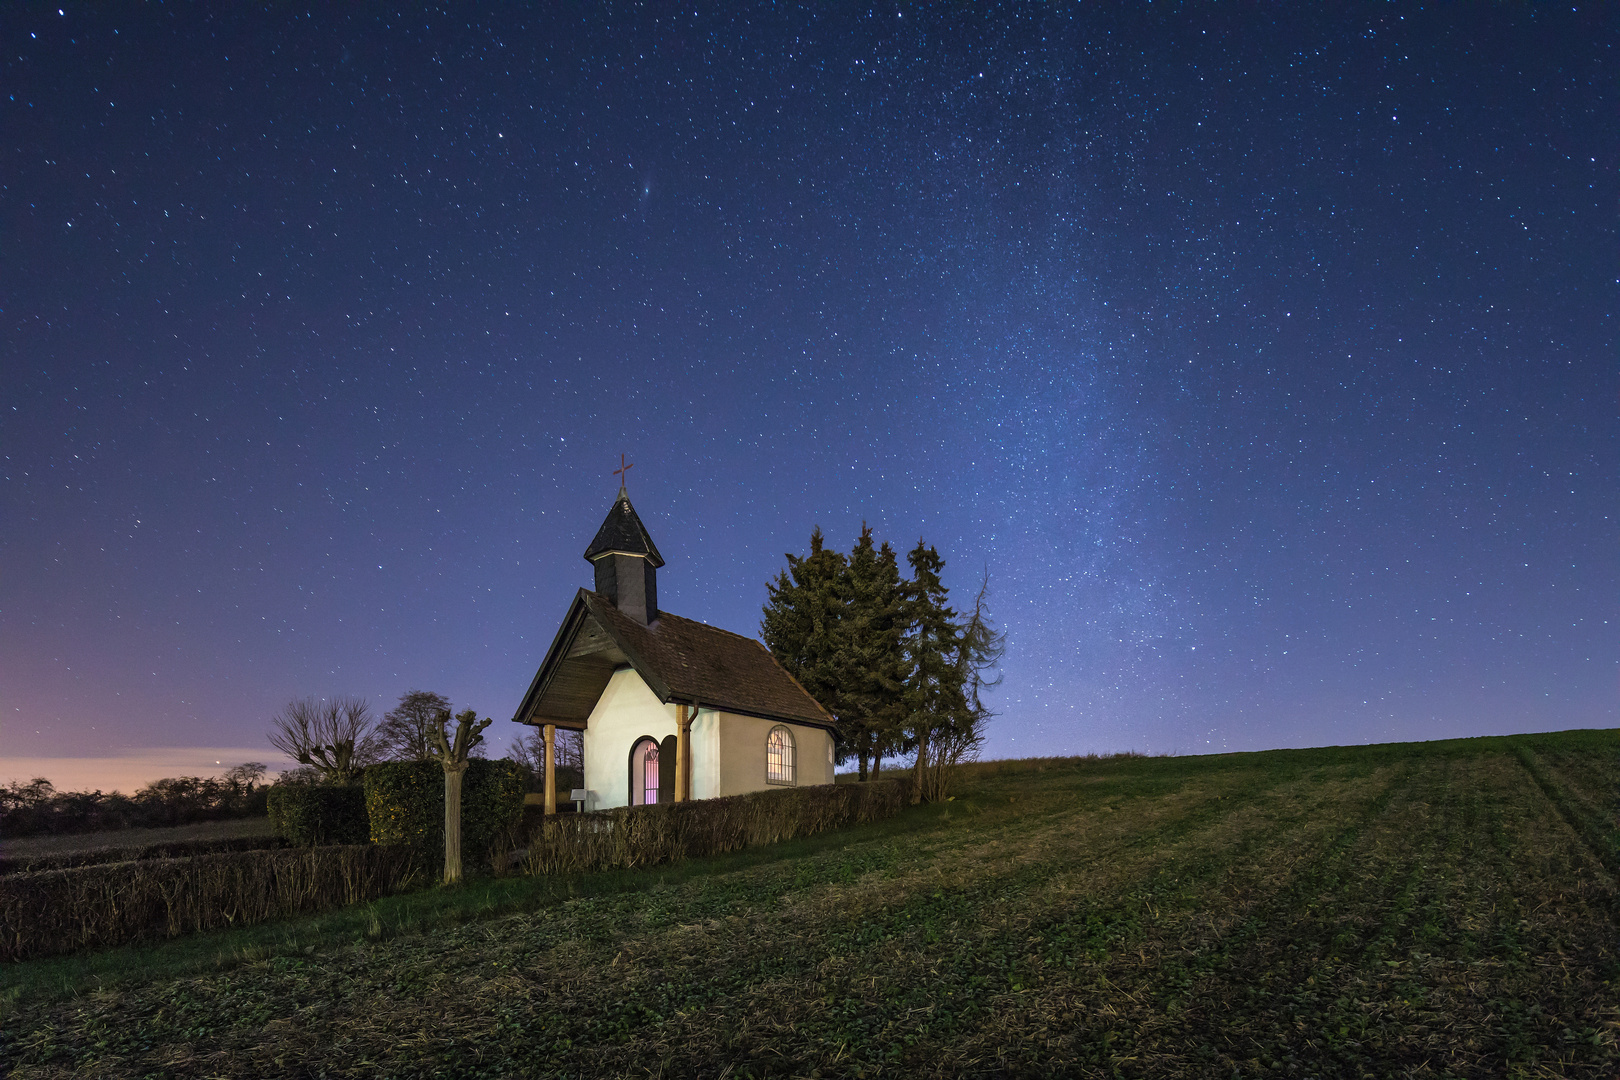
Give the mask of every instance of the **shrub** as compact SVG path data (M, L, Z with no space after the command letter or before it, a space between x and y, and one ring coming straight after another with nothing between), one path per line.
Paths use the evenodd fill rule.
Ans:
M213 854L179 859L160 859L11 875L0 878L0 961L15 962L83 949L108 947L139 939L255 923L365 901L402 890L420 878L420 861L409 848L362 845Z
M278 785L270 789L267 810L276 833L295 846L365 843L369 838L369 826L364 791L360 786L314 785Z
M369 767L365 777L365 800L373 842L388 844L406 844L428 853L442 851L444 815L444 770L437 762L388 762ZM508 760L471 759L463 779L462 810L463 851L486 859L521 819L527 778L521 766Z
M682 803L620 808L587 814L556 815L543 823L531 837L525 865L529 873L556 873L630 868L694 857L708 856L886 818L898 812L907 802L907 788L900 780L882 780L856 784L841 784L768 791Z

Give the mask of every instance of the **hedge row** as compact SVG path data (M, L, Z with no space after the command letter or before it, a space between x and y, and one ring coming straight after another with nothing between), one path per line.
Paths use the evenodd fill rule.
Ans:
M364 792L360 786L314 785L279 785L270 788L267 808L272 827L277 834L296 846L364 844L370 837Z
M99 865L0 877L0 962L14 962L90 948L103 948L137 940L260 922L293 915L313 913L398 892L423 878L421 855L408 847L367 845L227 853Z
M631 868L722 853L882 819L897 814L907 801L907 789L901 780L880 780L867 783L830 785L767 791L682 803L620 808L586 814L554 815L532 834L524 866L529 873L560 873Z
M370 824L370 838L380 844L405 844L442 857L445 779L442 766L435 762L388 762L369 767L364 775L365 808ZM470 864L488 862L493 848L512 846L510 833L521 819L528 776L522 766L507 760L472 759L463 778L461 819L463 856Z

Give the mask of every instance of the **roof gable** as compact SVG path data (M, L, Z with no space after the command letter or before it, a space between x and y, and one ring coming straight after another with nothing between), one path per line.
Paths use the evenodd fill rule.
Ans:
M526 723L550 723L582 728L616 668L629 664L663 703L682 702L725 711L832 728L835 721L758 641L664 612L648 627L619 611L602 596L580 588L514 719Z

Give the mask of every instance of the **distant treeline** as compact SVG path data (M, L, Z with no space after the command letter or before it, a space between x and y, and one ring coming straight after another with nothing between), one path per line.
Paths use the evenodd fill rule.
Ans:
M36 835L90 832L121 829L174 826L206 821L266 815L267 786L261 782L267 770L263 764L249 763L234 767L221 777L180 777L157 780L130 796L117 792L59 792L48 779L41 777L27 782L15 781L0 788L0 837L9 838Z

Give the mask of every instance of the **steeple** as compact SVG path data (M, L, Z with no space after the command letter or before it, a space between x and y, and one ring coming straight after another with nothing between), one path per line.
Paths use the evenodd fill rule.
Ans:
M621 485L617 498L583 557L594 566L596 592L605 596L621 611L647 625L657 618L656 569L665 563L630 502L626 489Z

